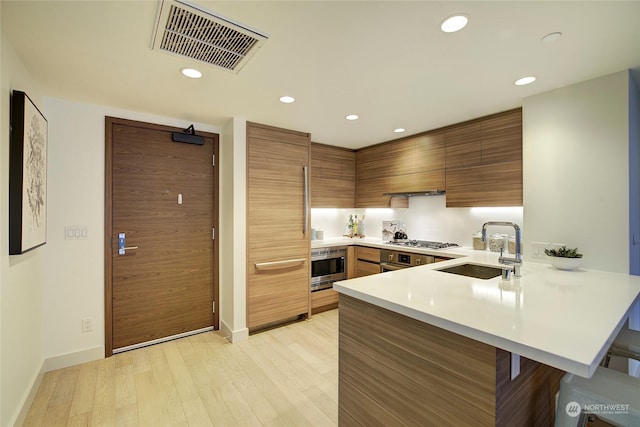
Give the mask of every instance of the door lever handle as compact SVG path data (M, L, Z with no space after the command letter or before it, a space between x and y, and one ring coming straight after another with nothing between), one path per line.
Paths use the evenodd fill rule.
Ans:
M125 233L119 233L118 236L118 254L121 255L125 255L127 250L134 250L140 248L137 246L133 246L127 247L125 246L126 242L126 237Z

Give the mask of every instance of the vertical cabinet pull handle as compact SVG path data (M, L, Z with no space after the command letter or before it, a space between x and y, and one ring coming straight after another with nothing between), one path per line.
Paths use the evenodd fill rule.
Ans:
M304 183L304 217L303 230L303 234L307 233L308 226L309 212L309 186L308 167L304 165L303 169Z

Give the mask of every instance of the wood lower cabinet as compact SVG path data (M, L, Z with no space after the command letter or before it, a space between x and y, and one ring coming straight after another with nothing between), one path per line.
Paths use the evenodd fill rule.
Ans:
M356 185L355 170L355 151L348 149L321 144L311 143L311 208L355 208L355 189Z
M358 246L355 249L356 256L355 277L361 277L380 273L380 250L376 248Z
M339 348L339 425L344 427L377 425L450 426L550 426L554 423L555 395L564 372L523 357L520 361L520 374L511 381L510 375L511 353L489 345L419 321L345 295L340 295Z
M292 131L248 122L247 127L248 171L247 218L247 322L249 329L253 330L302 315L307 316L310 310L310 243L308 214L305 210L305 191L304 168L309 166L310 134Z
M333 309L338 307L338 292L332 289L323 289L325 290L316 291L311 293L311 305L313 314L328 310Z

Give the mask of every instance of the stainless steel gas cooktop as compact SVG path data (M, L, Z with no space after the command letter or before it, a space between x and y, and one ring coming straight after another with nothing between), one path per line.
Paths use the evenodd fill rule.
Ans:
M459 247L460 245L456 243L451 243L431 241L413 240L403 240L401 241L391 241L387 242L387 243L399 246L420 248L435 249L444 249L452 247Z

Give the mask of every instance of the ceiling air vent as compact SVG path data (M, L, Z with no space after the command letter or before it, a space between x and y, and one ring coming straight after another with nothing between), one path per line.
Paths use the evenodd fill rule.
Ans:
M196 5L179 0L160 0L158 18L152 42L152 49L166 52L186 57L237 73L246 63L268 38L268 36L203 9Z

